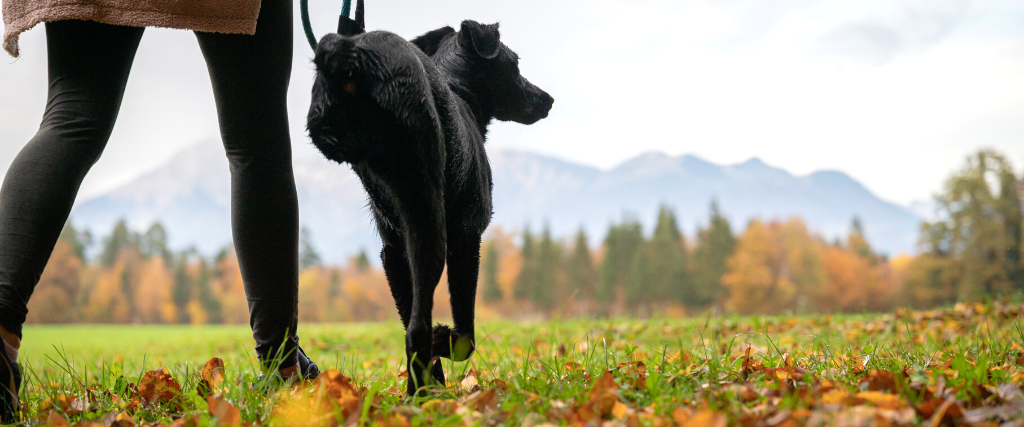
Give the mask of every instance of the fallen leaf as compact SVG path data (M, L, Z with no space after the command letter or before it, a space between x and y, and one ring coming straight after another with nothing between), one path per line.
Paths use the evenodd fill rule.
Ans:
M628 407L620 401L616 401L612 409L611 414L616 418L625 418Z
M198 416L191 416L180 418L176 420L172 423L171 427L199 427L199 421Z
M468 390L478 386L478 379L473 375L468 375L460 382L461 388Z
M69 427L69 423L67 419L58 412L54 410L50 410L46 419L45 424L52 427Z
M874 391L869 391L865 392L861 392L854 395L855 403L860 404L865 402L869 402L882 409L896 410L906 406L906 404L900 397L891 394Z
M831 405L835 404L846 405L851 402L851 395L843 390L833 390L823 394L821 398L821 405Z
M351 385L351 380L343 375L340 371L331 369L324 372L317 379L317 385L318 394L330 396L339 407L343 419L356 412L361 412L362 395Z
M44 400L39 406L39 411L42 412L57 410L69 415L75 415L82 412L81 405L74 405L73 402L80 399L73 396L65 394L58 394Z
M239 426L241 423L241 417L239 409L228 402L224 399L223 394L216 394L207 397L208 411L211 416L218 421L218 425L229 426Z
M182 392L178 382L161 368L153 371L146 372L139 384L139 389L138 393L143 402L151 404L156 403L169 403L181 396Z
M883 391L896 392L896 382L895 375L891 372L883 370L875 370L867 374L860 382L861 390L872 391Z
M411 427L410 423L406 417L400 414L393 414L388 416L383 417L374 422L374 426L385 427Z
M224 364L221 359L215 357L207 361L204 365L201 371L201 379L197 387L197 391L200 396L205 398L209 395L220 391L220 387L224 380Z
M725 414L709 410L701 410L685 421L682 425L682 427L724 427L728 424L728 419Z
M465 401L465 405L476 411L483 412L487 409L496 409L498 405L498 397L495 389L490 389L488 390L481 390L473 393L466 397Z

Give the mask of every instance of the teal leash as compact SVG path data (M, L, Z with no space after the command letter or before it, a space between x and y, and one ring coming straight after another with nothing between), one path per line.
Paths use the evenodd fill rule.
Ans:
M344 35L349 36L365 32L363 4L363 0L358 0L354 19L350 18L351 10L351 0L343 0L342 8L339 18L338 33ZM304 32L311 49L315 51L318 43L312 29L309 17L308 0L300 0L300 16Z

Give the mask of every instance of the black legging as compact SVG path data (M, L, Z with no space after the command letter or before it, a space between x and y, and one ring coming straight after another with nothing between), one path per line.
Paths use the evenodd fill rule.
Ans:
M233 238L248 301L257 354L263 359L280 351L290 356L281 366L293 365L296 342L298 270L298 204L292 168L286 97L291 70L293 40L291 0L263 0L255 36L195 32L212 80L223 141L231 170ZM48 100L40 129L13 161L0 189L0 325L20 337L27 312L27 303L41 275L70 212L83 178L100 156L111 134L124 92L130 69L144 29L82 21L59 21L46 24L49 80Z

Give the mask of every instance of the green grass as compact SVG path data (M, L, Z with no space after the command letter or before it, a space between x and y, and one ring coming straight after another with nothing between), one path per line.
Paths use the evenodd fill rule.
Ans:
M350 379L359 402L352 413L339 403L323 414L306 405L304 411L351 423L407 422L411 425L576 424L600 420L653 426L724 419L738 425L762 422L831 423L857 416L899 424L918 424L931 420L939 402L953 401L941 414L950 422L981 419L1001 422L1006 414L1024 416L1024 394L1016 402L1019 362L1024 362L1024 335L1019 323L1020 304L964 305L930 314L917 312L881 315L629 320L625 319L523 323L499 321L478 325L477 352L467 363L445 362L448 386L432 385L428 398L404 398L403 335L397 322L378 324L308 325L300 327L303 349L325 370L334 368ZM196 392L201 366L213 356L224 359L227 385L222 391L227 402L239 409L243 420L256 423L299 423L295 417L286 422L273 411L311 390L319 390L316 383L301 384L289 392L265 395L251 390L256 370L247 326L27 326L21 360L31 375L22 392L27 424L55 417L96 421L123 411L137 423L167 423L196 414L200 426L217 422ZM164 366L182 386L182 399L126 410L133 396L127 383L138 383L141 373ZM45 403L61 393L80 398L91 395L91 405L85 412ZM496 403L486 398L490 389L496 389ZM600 379L611 371L610 383ZM985 417L984 409L999 409Z

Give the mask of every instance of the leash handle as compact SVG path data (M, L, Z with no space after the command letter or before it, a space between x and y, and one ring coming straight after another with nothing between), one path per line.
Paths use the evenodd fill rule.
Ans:
M342 35L349 36L365 33L364 8L363 0L357 0L357 4L354 19L349 18L351 10L351 0L343 0L342 8L339 18L338 33ZM311 48L314 52L318 44L317 40L312 30L309 17L308 4L308 0L300 0L300 17L302 22L304 33Z

